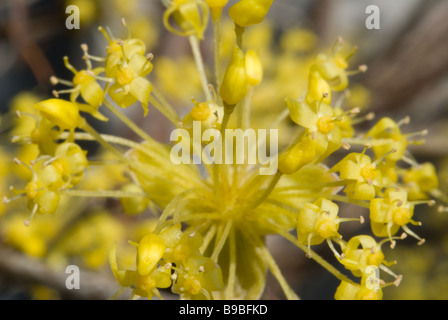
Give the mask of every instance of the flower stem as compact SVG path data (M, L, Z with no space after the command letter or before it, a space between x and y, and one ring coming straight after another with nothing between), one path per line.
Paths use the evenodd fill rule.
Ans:
M232 229L229 235L229 247L230 255L229 268L229 272L226 291L225 296L227 300L231 300L234 296L234 292L236 275L236 248L235 229Z
M352 284L356 283L343 274L333 266L320 256L312 250L307 247L308 246L303 245L292 235L290 233L279 231L279 234L283 236L286 239L295 245L304 252L307 253L311 253L311 258L314 260L341 281L345 281Z
M202 57L200 50L198 38L196 36L192 35L193 36L189 36L189 40L197 67L200 76L201 82L205 96L207 101L212 101L212 97L209 88L209 82L208 82Z
M221 68L220 57L221 33L221 19L217 19L213 21L214 43L214 53L215 75L215 81L217 90L219 90L221 83L222 72Z
M263 193L255 202L251 204L247 210L248 211L252 210L258 207L262 202L268 198L268 197L272 192L279 181L283 174L279 171L278 171L273 178L270 183L266 190Z
M103 103L106 108L112 113L120 120L130 129L135 133L141 138L148 141L153 141L152 137L150 136L145 132L132 120L118 110L113 106L111 102L106 99L104 99Z
M174 114L168 109L160 102L154 96L150 95L149 100L149 102L171 122L176 128L180 126L180 122L181 122L177 114Z

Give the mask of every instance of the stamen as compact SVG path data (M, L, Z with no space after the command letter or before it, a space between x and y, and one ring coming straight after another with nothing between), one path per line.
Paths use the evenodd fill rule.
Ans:
M404 136L407 138L418 136L424 136L428 135L429 132L428 129L424 129L424 130L419 131L406 134Z
M398 149L394 147L395 148L393 148L388 152L373 162L372 165L376 167L378 164L385 160L386 157L393 153L397 152L398 150Z
M24 221L24 225L28 227L30 226L31 222L35 215L38 209L38 205L36 204L35 204L32 211L30 216L28 220L26 218Z
M341 256L336 250L333 245L331 240L329 238L327 239L326 240L328 245L331 250L334 254L339 260L342 259Z
M410 117L408 116L406 116L397 123L397 126L400 127L404 125L408 125L410 122Z
M418 245L420 245L424 244L425 241L426 240L420 237L407 227L407 225L403 225L405 226L402 226L403 230L409 235L413 237L418 240L419 240Z
M70 59L66 56L63 57L64 64L68 70L69 70L74 74L76 75L78 71L70 64L69 60Z
M27 194L23 193L18 195L17 195L13 197L9 198L6 196L3 197L2 202L3 205L6 205L12 202L24 197Z
M306 253L306 257L310 259L312 258L311 249L311 240L313 236L313 233L310 233L308 237L308 242L307 246L308 248L308 252Z
M108 33L101 25L98 29L104 36L109 43L113 42L113 36L108 34Z

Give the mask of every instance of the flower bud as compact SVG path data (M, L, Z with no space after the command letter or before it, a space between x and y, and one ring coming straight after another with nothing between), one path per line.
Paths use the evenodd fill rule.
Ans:
M224 7L228 2L228 0L206 0L206 2L210 9L212 17L213 20L215 21L219 19L221 15L222 11L222 10Z
M327 104L331 104L331 88L327 81L320 75L320 73L312 69L309 75L308 90L306 97L306 102L311 105L315 101L322 101Z
M162 257L164 253L166 246L164 241L158 236L154 234L148 234L142 238L138 246L137 257L137 270L140 275L145 276L151 273L158 263Z
M241 0L230 8L229 14L233 21L239 26L244 28L248 26L261 23L264 19L269 9L273 2L273 0Z
M226 70L222 84L220 90L220 95L225 103L231 106L235 105L241 101L246 94L247 90L247 82L246 65L245 56L243 52L239 47L235 45L233 49L232 56L229 64Z
M207 25L209 9L207 5L202 1L188 0L174 0L169 8L165 12L163 19L165 27L170 31L181 36L187 36L194 35L201 39L203 38L203 35ZM176 28L171 25L170 20L172 16L178 27ZM202 16L200 15L202 10Z
M58 126L63 130L73 129L77 127L80 119L79 114L79 110L76 104L71 102L60 99L50 99L41 102L34 105L34 108L38 110L42 115L44 117L54 124Z
M252 86L256 86L262 81L263 77L263 67L258 55L254 50L248 50L245 56L246 60L246 64L247 80L248 84Z
M291 148L282 153L279 157L278 168L282 173L287 174L292 174L296 172L305 165L312 161L316 157L315 145L314 141L309 138L303 139L297 144Z

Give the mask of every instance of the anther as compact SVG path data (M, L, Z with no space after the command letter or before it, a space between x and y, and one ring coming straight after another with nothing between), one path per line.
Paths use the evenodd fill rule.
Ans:
M394 284L397 288L399 286L403 278L403 277L402 275L398 275L395 281L394 280Z
M81 46L80 46L83 52L87 54L88 50L88 45L84 43L85 44L81 44Z
M54 86L58 84L59 83L59 79L57 77L53 76L51 76L50 79L51 84Z
M148 61L152 61L154 57L155 56L151 53L147 53L149 54L145 54L147 55L145 56Z
M365 65L360 65L358 68L359 71L364 73L368 70L368 66L364 64Z
M201 272L205 272L205 267L203 266L199 266L198 271Z
M363 216L360 216L360 224L364 224L365 220Z
M396 241L394 240L392 240L391 243L390 248L393 249L394 249L396 245Z
M351 149L351 145L347 143L343 143L342 146L342 148L346 150L350 150Z
M398 127L400 127L404 125L408 125L409 124L411 119L410 118L409 116L406 116L397 123Z
M371 113L368 113L365 117L366 120L370 121L374 119L375 117L375 113L373 112L369 112Z
M122 18L121 21L123 27L127 27L127 24L125 18Z
M58 91L57 90L53 90L52 93L55 98L59 98L60 97Z
M424 244L425 243L425 239L422 239L416 244L420 246Z

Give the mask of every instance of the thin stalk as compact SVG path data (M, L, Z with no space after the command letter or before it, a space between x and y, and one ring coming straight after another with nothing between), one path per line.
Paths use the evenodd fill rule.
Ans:
M143 193L127 192L111 190L106 191L84 190L62 190L61 193L68 196L75 197L79 197L102 198L100 197L109 198L124 198L143 197L147 197L147 195Z
M218 261L219 254L220 254L223 247L229 235L233 222L232 220L229 220L225 226L223 231L219 238L218 244L217 242L216 244L213 253L211 256L211 259L216 262Z
M279 231L279 234L289 241L295 245L304 252L307 253L311 253L311 258L314 260L332 274L338 279L342 281L345 281L352 284L356 284L356 283L342 273L320 256L312 250L307 247L308 246L303 245L292 235L286 232Z
M229 254L230 258L229 265L229 272L226 291L225 292L225 296L227 300L231 300L234 296L235 283L236 277L236 246L235 229L232 229L229 235Z
M104 106L112 113L130 129L135 133L141 138L144 140L149 141L154 141L151 136L150 136L145 132L132 120L118 110L113 106L111 102L104 98L103 102Z
M199 43L199 41L197 37L193 35L192 34L189 38L190 45L192 49L193 54L197 67L200 76L201 82L205 96L207 101L212 101L212 97L209 88L209 82L208 82L202 57L200 50Z
M165 107L162 103L153 96L151 94L149 98L149 103L150 103L160 112L173 124L176 128L180 126L180 122L181 122L177 114L173 114L168 110Z
M248 211L252 210L259 206L262 202L268 198L268 197L272 192L278 183L281 178L283 174L279 171L278 171L273 178L267 188L259 198L246 209Z

